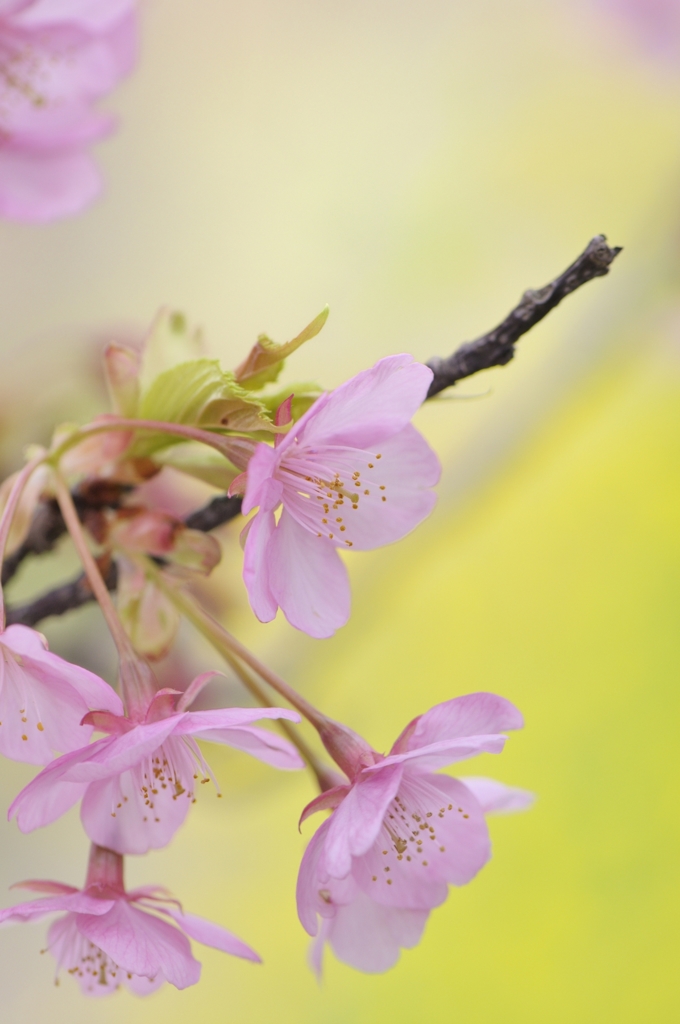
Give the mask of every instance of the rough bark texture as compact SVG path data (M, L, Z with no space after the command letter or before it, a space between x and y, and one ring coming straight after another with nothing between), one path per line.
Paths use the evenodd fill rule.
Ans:
M518 304L496 328L473 341L462 345L448 358L433 357L427 364L433 371L434 377L426 397L431 398L460 380L488 368L507 364L514 356L516 342L571 293L592 279L608 274L611 263L622 249L608 247L604 234L594 237L580 256L554 281L540 289L526 291ZM61 615L94 599L84 575L23 605L7 609L7 622L33 626L50 615ZM24 559L31 554L41 554L51 550L66 530L56 503L49 500L38 507L26 541L3 564L2 583L11 579ZM186 518L185 524L192 529L208 532L238 516L241 510L241 498L219 495ZM80 516L86 520L88 511L120 505L125 489L99 481L74 495ZM106 566L105 579L110 590L115 590L117 583L116 563Z
M433 371L434 377L426 398L430 398L459 381L482 370L507 364L515 354L514 346L521 336L531 329L568 295L592 279L609 273L610 265L620 251L621 247L609 248L604 235L594 237L581 255L562 274L549 284L537 290L526 290L519 303L497 327L473 341L463 344L448 358L433 357L427 364Z

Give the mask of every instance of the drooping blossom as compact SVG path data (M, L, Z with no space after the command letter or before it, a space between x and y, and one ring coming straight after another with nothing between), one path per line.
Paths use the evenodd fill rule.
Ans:
M42 898L0 910L0 924L27 922L55 913L62 914L49 927L46 947L56 960L56 974L65 971L77 980L84 994L92 996L106 995L123 986L140 996L156 991L165 981L180 989L196 984L200 978L201 964L193 957L189 938L229 954L260 963L258 954L231 933L219 925L183 911L181 905L162 889L149 886L126 892L123 879L123 857L93 845L86 883L82 890L53 881L27 881L15 886L42 894Z
M430 910L445 901L449 885L464 885L472 879L490 857L490 840L484 816L487 811L520 809L531 802L530 794L487 779L456 779L433 770L482 753L500 753L506 740L503 731L522 727L522 715L509 701L489 693L478 693L443 702L410 723L384 757L347 729L336 725L322 739L348 778L347 784L334 787L312 801L303 812L301 821L322 808L334 811L311 839L302 861L297 886L298 914L309 935L318 936L311 957L318 971L324 943L329 942L339 959L365 972L383 972L395 964L402 948L410 948L419 942Z
M87 147L110 133L114 124L112 117L96 109L95 102L105 95L133 68L136 49L136 0L0 0L0 216L21 221L42 222L79 212L100 192L100 176Z
M148 705L142 721L105 711L88 713L84 721L107 736L55 760L19 793L9 809L8 818L16 817L20 831L29 832L53 822L81 799L81 821L92 842L122 854L141 854L166 845L184 820L196 796L197 782L215 781L197 743L198 739L224 744L246 752L268 764L284 770L298 770L305 765L291 744L278 735L250 724L259 719L300 720L298 713L278 708L231 708L201 711L186 710L213 672L196 678L184 694L168 689L159 690Z
M404 354L385 358L331 392L325 393L274 447L259 444L248 465L243 513L260 508L247 525L243 574L253 611L261 621L272 621L279 606L291 624L315 637L328 637L349 618L350 598L348 576L337 550L369 550L401 539L429 514L437 500L431 488L439 481L439 460L410 421L426 395L433 371Z
M22 625L10 625L0 636L0 753L11 759L42 765L48 764L59 753L70 752L83 747L91 739L93 724L81 722L90 710L102 710L114 715L123 714L123 705L115 691L102 679L78 665L69 663L48 650L45 638L38 632Z

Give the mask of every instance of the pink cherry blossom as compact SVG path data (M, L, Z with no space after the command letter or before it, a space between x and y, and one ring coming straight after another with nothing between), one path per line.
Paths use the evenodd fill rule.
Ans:
M82 798L81 819L87 835L94 843L120 853L140 854L166 845L184 820L196 796L198 778L205 783L214 778L195 740L199 739L224 744L246 752L272 766L289 771L305 767L292 745L278 735L250 724L259 719L301 720L297 713L279 708L230 708L202 711L185 710L212 673L196 678L184 695L168 689L158 691L148 706L142 722L107 712L88 713L84 721L108 735L81 749L65 755L52 762L14 800L7 816L15 817L22 833L50 824Z
M27 922L55 913L66 912L52 923L48 931L47 948L57 961L57 976L63 970L75 977L85 995L105 996L123 985L138 995L147 995L167 981L179 989L198 983L202 965L193 957L189 938L232 955L261 963L257 954L229 931L214 923L187 913L162 888L146 887L126 892L123 881L123 859L119 855L95 846L92 851L86 884L82 890L53 881L27 881L17 886L43 894L41 898L0 911L0 924Z
M531 802L531 794L485 779L459 780L432 770L484 752L500 753L506 740L501 731L522 727L522 714L507 700L489 693L476 693L439 704L407 725L387 756L380 755L347 729L334 725L322 739L350 780L320 795L304 809L301 821L319 809L334 811L311 839L302 861L297 886L298 913L307 932L318 936L311 958L319 970L324 942L329 942L340 960L367 972L383 972L395 964L401 949L417 945L431 909L445 901L449 885L466 885L490 857L490 841L484 815L487 811L519 809Z
M39 222L70 215L83 209L100 192L100 177L87 146L110 133L114 124L112 117L95 109L94 103L112 89L133 67L136 50L136 0L0 0L0 216L15 220Z
M385 358L331 392L323 395L274 448L261 443L248 464L243 513L260 508L247 525L243 574L253 611L261 621L272 621L279 606L291 624L315 637L328 637L348 620L350 607L349 579L337 549L369 550L401 539L430 514L436 499L431 489L439 480L440 464L427 443L409 422L424 399L433 371L404 354ZM275 512L283 508L277 523Z
M118 716L123 713L123 705L115 691L102 679L78 665L67 662L48 650L46 640L40 633L21 625L10 625L0 636L0 753L12 759L42 765L49 763L57 753L69 752L81 748L89 741L93 731L92 724L80 724L89 711L97 708Z

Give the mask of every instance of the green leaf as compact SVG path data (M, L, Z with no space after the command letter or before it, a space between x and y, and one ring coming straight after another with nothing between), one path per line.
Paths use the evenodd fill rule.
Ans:
M141 398L138 416L143 419L151 419L202 427L217 427L240 432L275 431L264 404L235 382L233 374L222 370L217 360L200 359L178 365L160 374ZM131 453L135 456L147 456L160 449L179 443L179 439L160 433L147 435L135 442Z
M203 341L199 330L189 330L185 316L179 312L164 308L157 315L145 340L142 350L139 374L139 385L142 393L148 391L157 377L166 371L180 364L197 359L203 354Z
M318 335L325 324L329 314L329 306L325 307L292 341L280 344L275 342L266 335L261 334L248 356L235 371L235 379L250 390L258 390L268 383L276 381L283 367L285 358L307 341Z

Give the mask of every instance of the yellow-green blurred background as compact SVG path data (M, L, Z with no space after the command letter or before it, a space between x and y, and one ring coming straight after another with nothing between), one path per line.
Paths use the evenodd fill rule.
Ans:
M609 277L588 285L521 342L514 363L459 385L454 398L424 407L417 420L445 463L440 502L432 518L401 545L349 559L355 587L352 622L331 641L312 641L280 621L265 627L253 622L240 582L236 530L223 529L225 617L232 629L305 693L384 750L408 720L435 702L476 689L496 690L520 705L527 723L501 756L467 768L538 792L531 813L493 820L494 859L474 882L433 913L422 943L385 976L362 976L328 957L321 987L305 965L307 939L294 913L294 876L313 823L297 834L296 815L313 793L309 778L281 774L215 747L208 752L226 799L205 792L172 847L129 863L130 881L168 884L190 910L219 920L261 951L263 968L196 947L204 968L201 984L180 994L169 987L144 1002L125 994L88 1002L68 978L55 990L41 924L1 931L2 1020L8 1024L142 1022L329 1024L614 1022L670 1022L678 1016L678 691L680 376L680 70L648 53L634 33L584 0L248 0L151 0L144 7L140 69L110 101L122 120L119 134L101 147L106 197L83 217L50 227L0 226L1 311L0 440L6 470L28 437L44 438L48 420L85 415L102 401L91 369L102 337L138 333L161 303L173 303L204 325L211 348L233 366L262 329L281 341L297 332L328 301L333 313L322 335L296 356L289 375L333 386L381 356L402 350L426 360L495 325L527 286L540 286L572 260L595 232L626 248ZM22 838L13 825L0 825L0 887L27 876L82 882L87 846L74 813L48 830ZM93 608L43 626L55 650L112 671L112 660ZM11 594L16 599L75 570L66 547L42 566L26 566ZM0 778L3 807L34 772L5 761ZM215 660L187 634L183 650L201 668Z

